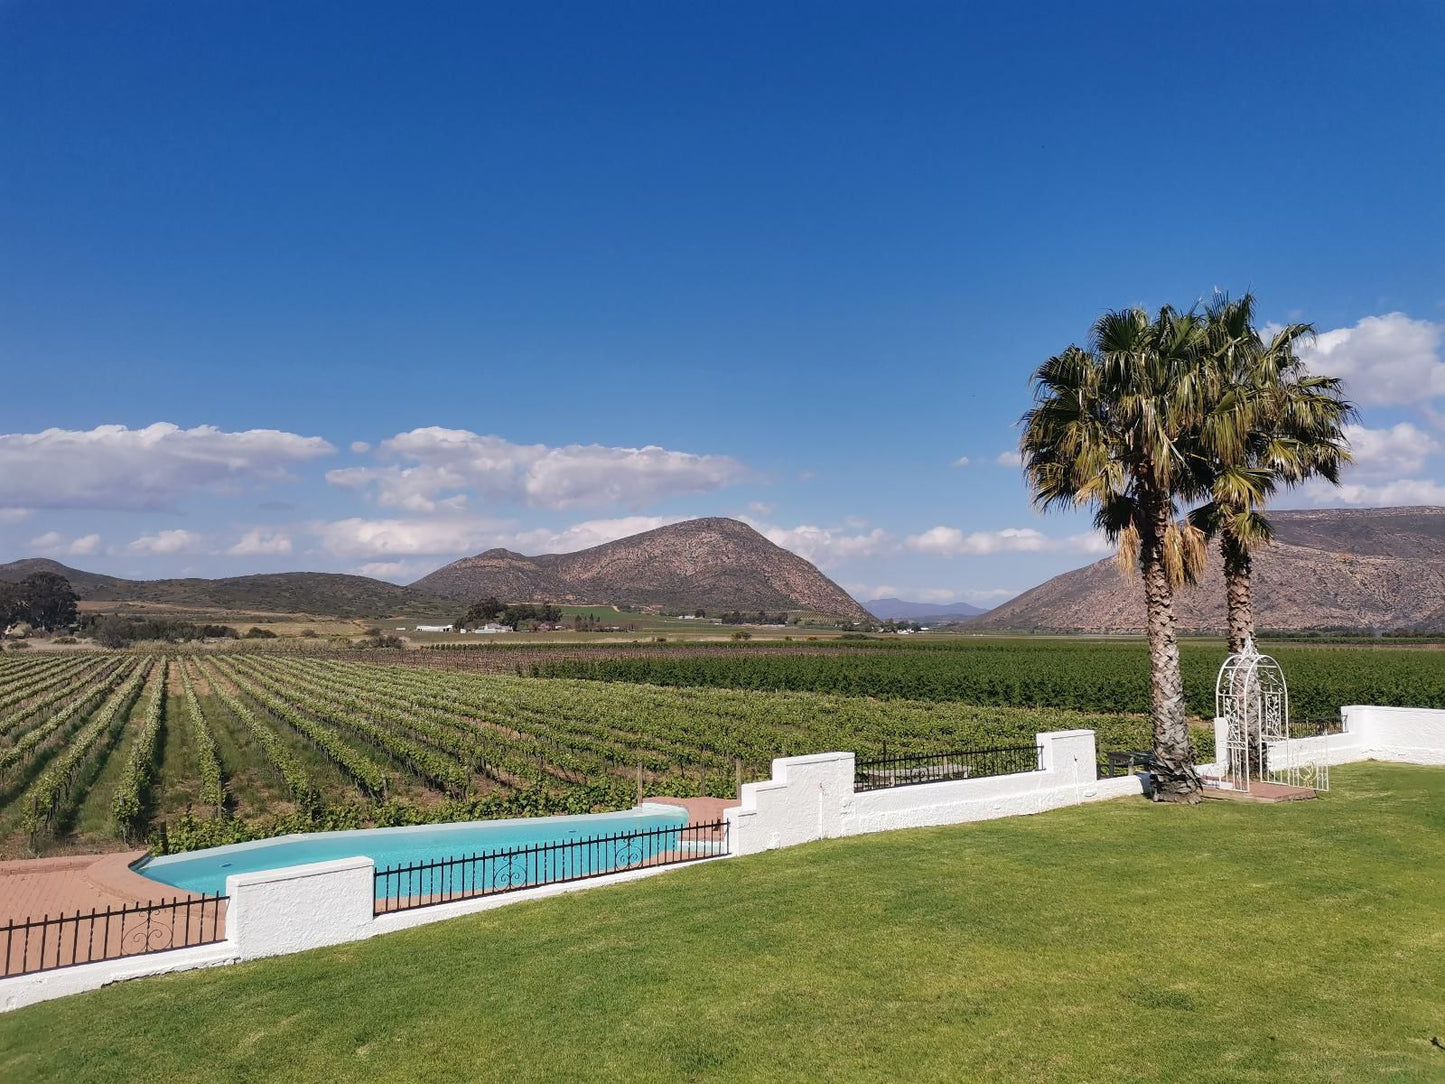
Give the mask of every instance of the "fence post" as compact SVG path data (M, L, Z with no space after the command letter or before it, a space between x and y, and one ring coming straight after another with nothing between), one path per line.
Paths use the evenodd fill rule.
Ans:
M640 760L637 765L636 774L636 805L642 805L644 798L643 775L643 767Z
M735 798L740 799L741 793L743 774L742 758L735 758Z

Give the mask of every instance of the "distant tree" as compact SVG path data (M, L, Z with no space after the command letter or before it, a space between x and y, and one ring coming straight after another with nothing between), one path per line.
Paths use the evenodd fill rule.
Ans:
M731 639L735 641L744 641L752 639L752 635L748 630L740 629L731 633Z
M466 613L465 624L470 627L494 621L508 607L494 596L490 596L473 604Z
M706 613L705 609L701 608L697 608L694 612L693 616L696 618L706 618Z
M276 638L276 633L271 630L262 628L258 626L252 626L243 636L244 639L259 639Z
M54 573L37 571L15 584L6 584L0 599L0 618L7 625L16 621L25 621L35 627L50 631L75 625L78 614L77 604L79 600L67 579Z
M93 638L104 647L112 649L122 647L132 642L134 638L133 623L119 616L111 614L101 616L91 623L88 630Z

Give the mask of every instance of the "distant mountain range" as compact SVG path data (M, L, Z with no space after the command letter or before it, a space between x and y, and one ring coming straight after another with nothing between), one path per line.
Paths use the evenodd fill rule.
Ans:
M134 602L188 609L310 614L353 618L400 616L451 617L459 604L494 595L501 600L614 605L677 611L809 612L863 621L869 616L920 621L968 620L970 630L1069 631L1138 631L1144 624L1142 593L1136 576L1121 577L1113 558L1065 573L985 613L970 605L917 603L891 598L859 604L811 564L734 519L712 518L686 521L573 553L534 556L496 549L460 559L405 587L361 576L299 572L207 579L130 580L73 569L50 559L32 558L0 565L0 580L17 580L37 570L65 575L86 602ZM1256 555L1254 587L1261 629L1445 629L1445 507L1273 511L1277 540ZM1214 553L1202 584L1179 594L1176 608L1181 630L1220 630L1225 622L1222 579Z
M188 609L218 609L264 613L310 614L351 618L448 615L455 607L455 602L419 590L361 576L310 572L263 574L215 579L194 578L147 580L132 580L78 570L49 559L31 558L0 565L0 580L17 581L36 571L54 572L66 578L83 601L146 603Z
M702 518L677 523L573 553L530 556L498 548L453 562L411 584L413 589L465 601L494 595L501 600L591 604L601 603L676 610L702 608L713 614L729 611L801 611L862 620L868 617L866 610L808 561L774 544L743 522L725 518Z
M1257 625L1262 629L1289 630L1445 630L1445 507L1273 511L1268 515L1276 530L1275 542L1255 554L1253 583ZM1084 631L1138 631L1144 627L1142 588L1137 575L1122 576L1112 558L1055 577L972 621L971 630ZM1201 583L1176 595L1176 614L1181 630L1216 631L1225 628L1225 600L1217 550L1211 549L1209 568Z
M965 603L935 604L909 601L896 598L885 598L869 600L864 605L869 612L881 619L917 621L958 622L969 620L988 611Z
M460 559L405 587L361 576L325 573L297 572L210 579L131 580L78 570L49 559L31 558L0 565L0 580L18 580L35 571L50 571L66 577L84 602L146 603L184 608L324 615L353 618L400 616L453 617L458 605L494 595L504 602L541 602L614 605L680 611L806 612L862 620L870 616L860 605L806 560L776 545L745 524L732 519L712 518L686 521L577 552L530 557L500 548Z

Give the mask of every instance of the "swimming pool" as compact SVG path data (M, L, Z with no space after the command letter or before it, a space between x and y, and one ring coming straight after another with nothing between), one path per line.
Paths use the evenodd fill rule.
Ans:
M639 858L677 846L679 834L665 830L683 827L688 817L682 809L650 804L637 810L577 816L527 818L292 835L147 859L133 868L143 876L192 893L224 894L226 876L350 857L370 857L378 868L438 862L479 854L556 844L575 844L551 853L568 855L571 862L581 858L596 872L634 862ZM585 839L649 832L624 851L613 845L587 845ZM527 883L546 878L534 859L510 875ZM393 890L378 881L378 896L417 891L399 881Z

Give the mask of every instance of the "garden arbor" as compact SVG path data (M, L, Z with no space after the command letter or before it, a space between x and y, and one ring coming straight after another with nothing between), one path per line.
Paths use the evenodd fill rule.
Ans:
M1243 650L1230 655L1221 667L1216 682L1216 719L1225 722L1226 760L1218 766L1223 773L1219 784L1233 790L1250 791L1251 781L1328 790L1328 761L1324 734L1311 739L1292 739L1289 712L1288 686L1281 667L1273 657L1259 653L1252 638L1247 638ZM1303 747L1307 740L1320 744L1318 749Z

